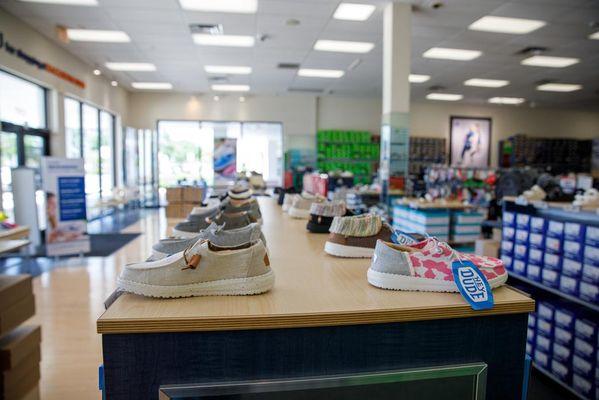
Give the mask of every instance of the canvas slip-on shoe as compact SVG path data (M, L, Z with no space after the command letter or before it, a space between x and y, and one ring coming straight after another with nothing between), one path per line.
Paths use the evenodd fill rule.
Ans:
M206 239L218 247L229 248L241 246L248 243L252 244L258 240L262 240L266 244L264 236L258 224L253 223L245 227L229 230L224 230L224 226L219 226L214 223L193 238L166 238L153 245L151 256L145 261L155 261L184 250L199 240Z
M230 213L246 212L261 225L262 223L262 216L260 208L258 201L254 198L250 198L246 200L236 200L229 198L223 202L221 206L222 212L232 214Z
M202 221L184 221L177 224L173 229L173 236L184 238L192 238L198 235L203 230L207 228L213 222L220 226L220 225L224 225L223 229L226 230L241 228L257 221L250 216L248 212L228 213L221 212L212 217L208 217Z
M458 288L454 281L452 266L453 261L470 261L483 273L491 288L501 286L507 281L508 275L502 261L496 258L479 256L471 254L460 253L451 248L448 244L431 239L411 246L398 244L382 241L378 241L367 276L368 282L374 286L384 289L397 290L443 292L459 292Z
M372 214L364 214L359 216L335 217L329 229L330 233L324 248L325 252L331 255L339 257L356 258L369 258L373 255L377 240L391 241L392 229L387 224L383 222L380 216Z
M264 245L261 241L232 249L222 248L215 246L205 239L201 239L188 249L157 261L125 265L117 281L118 288L124 291L150 297L172 298L181 297L221 295L247 295L265 293L274 287L274 274L270 266L268 254Z
M313 203L320 203L326 201L322 196L314 195L308 195L302 194L302 195L294 197L292 204L287 213L293 218L298 219L308 219L310 215L310 208Z
M309 232L314 233L328 233L334 217L346 215L347 211L344 201L333 201L329 202L315 203L311 203L309 220L306 227Z

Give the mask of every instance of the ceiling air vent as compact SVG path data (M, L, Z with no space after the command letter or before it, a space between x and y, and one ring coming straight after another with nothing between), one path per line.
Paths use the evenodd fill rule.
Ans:
M322 89L314 88L288 88L288 92L305 93L323 93L323 91Z
M222 34L223 32L223 28L222 24L204 24L198 23L196 24L190 24L189 27L192 34L195 33L212 34L216 35L217 34Z
M434 92L443 91L447 89L445 86L439 85L434 85L429 87L429 90Z
M539 46L531 46L523 48L523 49L516 52L515 55L537 55L548 51L548 48Z
M277 66L278 69L290 70L294 70L299 69L300 65L299 63L279 63Z
M212 76L208 78L208 81L215 82L227 82L228 80L229 79L225 76Z

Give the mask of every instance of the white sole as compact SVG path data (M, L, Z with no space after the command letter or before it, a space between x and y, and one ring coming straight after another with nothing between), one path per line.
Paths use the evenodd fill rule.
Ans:
M198 296L228 296L251 295L265 293L273 288L275 279L274 272L271 270L264 274L248 278L239 278L197 283L178 286L170 286L152 285L123 280L119 278L117 282L119 289L129 292L148 297L169 298L176 298Z
M172 236L185 239L193 238L198 236L199 234L199 232L193 232L181 231L173 228L172 235Z
M375 271L369 268L367 274L367 279L370 284L379 288L391 290L417 291L434 292L459 292L459 291L454 281L444 281L425 278L386 273ZM489 280L489 285L493 288L503 285L507 280L508 276L506 274Z
M339 257L352 258L371 258L374 252L374 248L369 248L343 245L327 241L325 244L324 251L329 254L335 256Z
M310 214L309 210L305 210L292 207L288 210L288 214L293 218L300 219L308 219L310 218Z

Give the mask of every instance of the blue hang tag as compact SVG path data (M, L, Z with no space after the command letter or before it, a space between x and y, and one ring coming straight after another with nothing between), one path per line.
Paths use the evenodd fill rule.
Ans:
M404 245L408 245L412 244L417 243L417 240L411 235L405 232L398 230L394 230L391 236L391 241L396 244Z
M455 282L461 294L474 310L480 310L491 309L494 304L493 294L490 286L484 274L470 261L458 261L452 261L452 270Z

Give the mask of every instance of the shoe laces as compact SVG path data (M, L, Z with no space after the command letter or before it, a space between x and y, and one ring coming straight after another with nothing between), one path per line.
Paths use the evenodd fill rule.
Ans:
M201 256L199 253L193 254L188 260L188 252L197 245L201 245L209 241L206 239L200 239L199 241L189 245L183 252L183 258L185 262L186 266L180 270L188 270L190 269L194 270L198 267L201 260Z
M450 250L450 254L448 255L451 260L457 260L460 264L464 265L465 261L468 261L468 258L456 250L451 247L447 242L441 241L435 237L431 237L426 234L424 235L434 243L433 252L444 253L444 248Z

